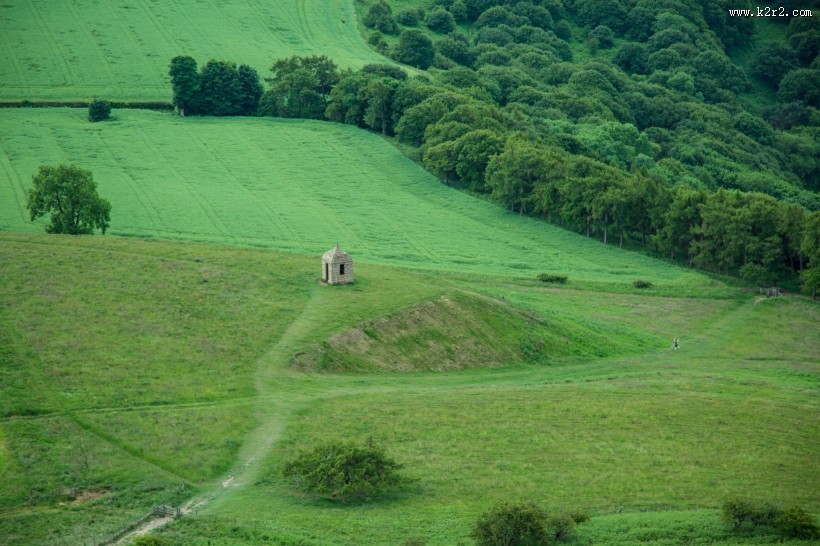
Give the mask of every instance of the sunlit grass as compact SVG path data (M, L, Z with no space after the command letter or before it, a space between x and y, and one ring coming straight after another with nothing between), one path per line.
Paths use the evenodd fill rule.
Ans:
M171 89L167 73L170 59L178 55L191 55L202 65L212 59L227 60L249 65L265 77L276 59L293 55L327 55L343 67L355 68L385 59L367 47L359 34L352 0L304 0L281 2L267 2L256 0L222 0L218 4L181 0L154 2L93 2L86 0L69 0L57 3L44 0L7 0L0 8L0 21L3 31L3 52L0 56L0 100L73 100L94 97L125 100L171 100Z
M115 111L116 122L90 124L82 111L62 109L0 111L4 131L0 138L5 155L0 161L7 177L0 180L0 229L41 231L46 219L30 224L25 207L25 192L40 164L71 162L93 171L100 193L113 204L110 234L155 237L262 247L317 256L337 242L358 261L445 271L533 278L542 271L568 275L572 282L596 281L629 287L636 278L653 281L659 290L686 287L696 289L713 284L706 276L633 253L623 251L544 223L518 215L445 186L376 135L353 127L323 122L263 119L194 119L153 112Z

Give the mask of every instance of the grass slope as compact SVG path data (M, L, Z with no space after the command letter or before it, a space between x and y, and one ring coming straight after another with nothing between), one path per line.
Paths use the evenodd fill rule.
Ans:
M0 40L4 45L0 53L0 100L67 100L94 97L129 100L170 100L171 94L167 73L169 60L176 55L190 55L202 63L211 59L228 60L250 65L264 77L275 59L293 55L328 55L342 66L355 68L384 59L364 45L358 31L352 0L295 0L276 2L253 0L230 0L215 2L183 0L124 2L94 2L87 0L72 0L56 3L45 0L7 0L0 8Z
M24 193L39 165L70 161L93 171L100 193L113 203L111 234L252 245L314 255L338 242L358 260L410 267L533 277L539 272L571 273L571 280L618 282L627 285L640 277L660 284L702 286L710 282L702 275L598 243L532 219L520 217L445 186L376 135L348 126L321 122L262 119L183 118L158 112L116 111L116 121L88 124L83 111L68 109L0 110L3 131L0 143L0 229L39 231L46 220L34 225L28 222Z
M195 492L210 500L200 514L164 531L182 544L338 543L398 543L418 535L435 545L464 542L476 515L501 498L536 500L553 510L580 507L596 515L581 543L624 536L626 543L732 543L713 511L726 496L738 494L818 509L816 456L820 443L816 430L820 306L803 298L762 299L735 291L729 298L680 297L543 287L531 281L437 272L416 272L360 263L355 286L319 287L315 257L213 245L110 237L77 237L0 232L0 339L15 340L0 352L0 402L0 542L42 545L100 541L160 502L178 504ZM544 343L567 337L578 354L546 353L532 363L470 370L384 372L373 366L354 373L304 373L289 366L295 354L353 329L371 328L381 344L374 353L348 353L353 358L384 360L434 339L441 355L458 352L459 336L468 330L500 329L492 348L500 365L519 360L525 325L562 333ZM377 502L339 506L296 496L278 474L282 463L298 450L328 437L375 438L419 480L417 488ZM439 309L401 336L399 330L430 304ZM456 303L464 321L440 308L447 299ZM773 543L778 537L761 534L746 543ZM653 510L694 508L670 517ZM670 350L673 335L682 338L681 351Z

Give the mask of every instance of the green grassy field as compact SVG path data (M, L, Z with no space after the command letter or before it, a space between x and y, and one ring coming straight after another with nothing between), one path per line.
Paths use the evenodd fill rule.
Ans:
M475 517L499 500L536 501L551 512L580 508L593 516L571 544L690 545L783 543L771 528L733 534L718 517L722 500L736 495L820 512L818 372L820 368L820 305L801 297L766 299L702 274L610 246L513 214L445 186L378 136L349 126L297 120L181 118L158 112L116 110L110 122L91 124L81 109L21 109L0 111L0 544L60 546L108 543L159 503L193 507L189 515L158 531L175 545L342 544L467 544ZM385 60L364 45L352 0L118 2L7 0L0 8L0 100L170 99L167 64L178 53L250 64L264 76L275 58L323 53L349 68ZM281 477L282 465L298 451L330 438L375 440L404 465L413 485L369 502L339 504L298 495ZM113 210L109 236L43 235L44 219L30 223L24 196L38 165L71 162L90 169ZM337 241L356 258L356 284L339 287L319 286L319 255ZM546 285L534 279L541 272L569 275L567 285ZM649 291L632 288L637 278L655 283ZM421 5L420 0L404 0L398 8Z
M519 216L445 186L378 136L349 126L300 120L184 118L163 113L139 111L115 111L115 122L88 124L83 111L72 109L0 110L4 130L0 138L0 228L39 232L46 220L30 224L25 207L25 191L40 164L71 162L93 171L101 195L112 201L111 235L146 236L257 246L314 255L338 242L360 261L457 272L490 273L532 278L540 272L569 273L572 281L598 281L628 285L636 279L648 279L659 285L699 288L711 283L705 276L601 244L532 219Z
M229 0L215 3L189 0L122 2L94 2L87 0L72 0L56 3L45 0L7 0L0 8L0 40L4 44L0 54L0 100L68 100L95 97L125 100L170 100L171 92L167 73L170 59L177 55L191 55L201 64L211 59L228 60L252 66L264 77L275 59L294 55L327 55L344 67L357 67L384 59L367 47L359 36L353 2L349 0L298 0L274 2Z
M551 510L583 508L595 516L575 542L669 544L688 536L693 544L774 543L780 537L762 532L737 541L718 520L715 510L726 496L741 495L819 510L816 436L819 306L800 297L768 300L728 288L712 297L682 297L543 287L527 280L446 272L412 271L362 263L356 285L334 288L317 285L316 258L267 250L143 239L2 233L0 237L0 337L14 342L3 345L0 384L4 418L0 418L0 537L10 544L66 544L106 538L159 502L179 504L192 495L205 505L162 533L183 544L257 544L265 540L291 544L399 543L420 536L430 544L465 544L474 517L498 499L535 500ZM280 477L281 464L297 451L327 437L374 438L403 463L416 484L399 495L363 504L336 505L295 495ZM500 331L489 357L441 371L413 371L413 347L435 340L438 356L487 349L470 344L463 332L490 327ZM398 361L395 372L375 365L318 373L293 368L294 356L320 344L338 349L342 363ZM368 330L376 341L363 353L346 338ZM541 353L527 358L522 348L533 338L547 340ZM682 350L671 351L671 336L681 337ZM464 320L452 317L447 310L454 307Z

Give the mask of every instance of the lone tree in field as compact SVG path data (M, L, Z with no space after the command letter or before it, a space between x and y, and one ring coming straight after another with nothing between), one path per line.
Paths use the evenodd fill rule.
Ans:
M51 212L50 223L46 228L47 233L78 234L89 234L98 228L104 234L109 225L110 219L111 204L97 194L97 187L93 179L91 171L72 165L59 164L55 166L41 165L37 175L33 176L33 187L28 190L27 205L32 220Z
M283 475L294 480L295 484L303 491L320 496L336 499L365 498L384 492L401 484L405 480L396 472L402 467L397 462L386 456L383 450L369 443L364 446L349 442L332 441L305 452L301 452L297 458L285 465Z

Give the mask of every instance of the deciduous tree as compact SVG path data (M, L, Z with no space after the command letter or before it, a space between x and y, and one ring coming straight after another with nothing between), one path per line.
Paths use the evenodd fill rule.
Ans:
M76 234L89 234L98 228L104 233L109 226L110 218L111 204L97 194L97 186L90 171L73 165L60 164L55 166L41 165L37 173L33 178L33 187L28 190L27 199L27 207L32 221L51 212L50 222L46 228L47 233Z
M200 80L196 62L191 56L177 56L172 59L170 64L169 73L171 80L173 95L173 103L181 115L191 114L195 114L198 105L200 88Z

